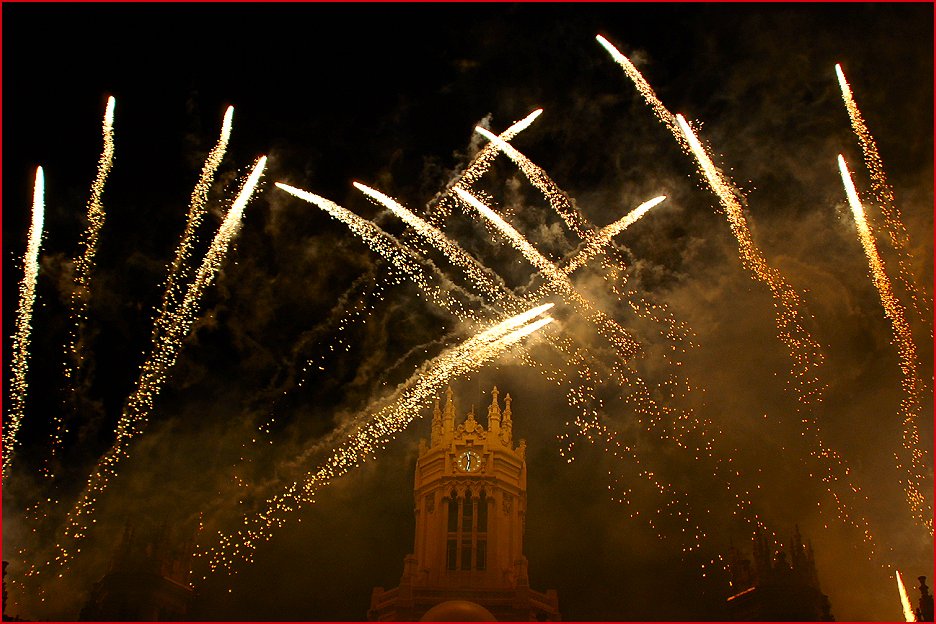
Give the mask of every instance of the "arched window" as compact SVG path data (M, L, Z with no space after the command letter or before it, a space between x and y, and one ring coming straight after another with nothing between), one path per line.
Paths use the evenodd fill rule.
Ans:
M472 493L469 488L465 493L465 497L463 503L461 542L461 570L470 570L472 562L472 544L473 522L473 508Z
M482 489L478 504L477 523L476 550L475 563L477 570L482 571L486 569L486 552L488 512L488 502L486 494Z
M453 489L450 494L448 501L448 531L446 549L446 567L449 571L457 569L458 509L458 500L456 491Z

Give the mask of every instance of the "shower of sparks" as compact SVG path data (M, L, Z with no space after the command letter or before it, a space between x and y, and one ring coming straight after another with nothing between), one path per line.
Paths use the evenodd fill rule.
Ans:
M240 228L243 212L257 185L266 163L266 156L259 158L220 226L179 308L167 311L155 321L158 326L157 339L149 356L142 366L135 390L129 397L116 427L116 439L101 459L89 479L82 494L68 516L65 536L76 542L86 537L96 502L107 487L110 480L116 476L119 463L129 457L129 442L144 431L155 402L181 349L183 340L190 330L203 292L213 280L225 257L230 244ZM59 543L59 552L54 561L60 565L67 564L73 554L63 545Z
M176 307L183 292L183 284L192 271L188 263L195 240L196 231L207 212L206 205L210 188L217 170L223 159L230 137L232 128L233 106L228 106L223 118L221 133L217 143L209 153L201 171L199 179L191 195L185 229L177 248L175 256L169 268L166 285L161 306L156 317L163 317L169 309ZM154 324L154 340L157 326Z
M713 163L711 158L681 115L673 115L660 101L649 84L631 62L603 37L599 35L595 38L623 69L656 116L670 131L682 149L694 157L703 177L719 199L739 247L739 255L743 265L754 278L767 286L775 302L778 338L786 348L791 360L791 379L805 435L809 436L815 448L810 455L823 464L826 475L821 478L836 507L839 519L862 531L866 542L871 544L872 538L867 519L853 516L843 496L834 487L835 482L841 482L847 487L840 491L861 496L860 490L850 476L850 470L839 453L829 448L820 435L819 427L811 407L823 400L824 386L818 378L818 369L824 359L820 346L805 327L802 297L786 280L779 271L768 264L761 251L754 243L738 197L740 193L731 182Z
M523 235L503 220L500 216L469 193L460 188L456 188L455 192L465 203L476 210L498 228L523 255L531 264L545 275L556 292L561 295L583 316L596 324L603 335L614 344L622 357L626 359L636 354L639 350L639 344L630 334L615 321L596 308L584 297L576 291L568 276L535 249Z
M461 267L472 281L474 287L486 295L492 300L497 299L504 288L503 282L496 278L459 245L455 243L439 230L426 222L404 207L396 201L382 193L355 181L353 186L369 197L384 205L411 227L421 236L425 238L445 254L449 260Z
M585 247L561 269L565 274L569 275L599 254L609 243L616 236L638 220L652 208L665 200L666 196L658 196L640 205L624 217L602 229L588 238Z
M20 283L19 300L15 324L16 330L13 337L11 362L12 378L10 385L11 401L9 415L3 428L3 453L2 476L5 481L8 476L13 462L17 435L25 413L26 398L28 387L27 378L32 315L35 299L35 293L39 269L38 259L43 231L44 207L44 174L41 166L36 168L31 223L28 235L27 249L24 259L24 275Z
M115 149L114 134L114 120L115 98L111 95L107 101L102 127L103 147L98 163L96 177L92 184L90 197L87 204L87 226L81 242L83 250L74 263L74 287L70 301L72 320L72 325L66 349L66 357L64 370L66 381L72 394L76 392L83 369L84 358L82 334L86 322L90 295L91 274L93 270L100 235L106 216L102 200L106 180L113 166ZM53 429L51 451L53 457L62 443L62 437L65 432L63 414L57 411L53 416ZM46 466L51 477L52 465L50 461Z
M553 208L565 222L571 231L577 234L580 238L584 238L588 229L588 225L580 214L574 207L567 194L561 190L545 172L508 143L480 126L476 126L475 130L508 156L521 170L527 177L533 186L542 192Z
M896 573L897 584L904 618L906 622L913 622L917 621L910 601L899 570Z
M873 193L881 210L885 227L897 256L900 280L909 295L913 307L921 320L930 326L930 333L932 338L932 319L927 299L920 290L910 268L913 259L909 247L909 237L903 222L900 210L896 203L893 189L887 182L883 164L875 142L854 99L853 94L840 65L836 64L835 69L845 105L855 134L861 146L865 163L870 173Z
M257 545L269 540L273 529L282 527L288 515L315 501L316 492L329 483L378 455L428 404L429 400L452 378L476 369L499 355L515 343L553 321L549 316L531 321L554 305L546 304L509 318L481 332L439 355L411 377L406 389L394 403L378 411L371 420L347 438L316 471L309 472L301 482L294 482L281 493L267 500L263 512L243 518L245 527L229 535L220 533L218 547L210 547L198 555L208 557L211 569L233 572L238 561L251 562Z
M838 163L843 183L856 224L859 238L868 260L871 279L879 294L885 313L891 324L894 340L898 349L900 368L903 376L901 384L906 397L900 402L903 419L903 446L910 459L908 467L903 465L906 460L897 455L898 466L907 471L907 480L904 484L909 505L916 517L933 534L933 522L931 509L922 492L925 486L927 466L924 452L920 447L920 437L917 422L920 418L922 382L919 376L916 349L903 307L895 296L882 259L876 246L874 238L866 219L863 207L843 157L839 154Z

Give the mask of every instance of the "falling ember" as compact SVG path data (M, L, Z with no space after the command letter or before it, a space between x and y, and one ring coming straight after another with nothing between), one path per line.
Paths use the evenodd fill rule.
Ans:
M910 268L913 259L909 249L909 237L903 222L899 207L896 205L893 188L887 182L883 164L875 142L859 110L840 64L836 64L835 69L845 105L855 134L861 146L865 163L870 172L873 192L882 212L884 225L897 256L900 280L910 297L913 308L924 323L932 323L931 313L927 309L928 300L920 290ZM932 337L932 324L929 330Z
M868 259L872 281L879 294L886 316L890 320L895 342L898 348L900 366L903 377L901 384L906 396L901 402L901 411L903 418L903 446L910 458L910 466L905 467L908 472L906 494L910 507L920 522L933 533L933 521L930 509L922 492L924 486L926 470L925 454L921 448L917 421L920 417L922 382L919 378L916 349L903 307L894 295L892 287L865 216L863 207L843 157L839 154L838 163L843 183L856 224L859 238ZM903 463L898 455L898 465Z
M899 570L896 573L897 583L904 617L906 622L913 622L917 621Z
M15 324L16 330L13 336L11 366L13 378L10 385L11 391L11 405L8 422L3 428L3 453L2 476L5 480L9 475L15 451L16 437L25 413L26 396L28 387L27 379L32 312L34 305L39 266L38 260L43 230L44 210L44 170L39 166L36 171L33 199L32 218L28 236L27 250L24 259L24 276L20 283L19 302Z
M118 464L129 456L128 445L132 438L142 433L146 426L155 401L167 378L169 370L174 364L181 350L182 342L194 322L198 304L205 289L214 278L223 261L230 243L239 230L243 212L257 185L266 163L266 156L258 159L237 197L228 211L211 244L193 281L190 285L179 309L169 310L155 321L159 326L158 337L149 356L143 364L135 390L130 396L116 427L116 440L102 458L89 478L84 491L67 517L66 536L76 541L86 537L96 502L107 487L110 480L116 476ZM62 544L56 561L65 565L73 555Z
M217 143L209 153L201 171L200 177L191 195L185 229L176 251L176 254L169 269L163 300L158 316L163 316L168 309L178 304L178 300L182 293L182 284L191 272L187 264L194 243L196 231L207 211L206 206L209 191L217 170L223 159L230 137L232 128L233 106L228 106L223 117L221 133ZM154 324L154 333L158 327Z
M316 471L309 472L303 481L290 484L283 492L267 500L264 511L243 518L244 527L231 534L220 534L218 546L199 554L209 558L211 569L232 571L236 561L252 561L254 551L258 544L271 538L271 531L286 524L286 515L298 511L302 506L314 503L317 492L332 481L371 459L416 418L432 396L453 378L477 368L501 354L513 344L551 322L551 316L529 322L550 308L554 304L545 304L509 318L481 332L434 358L424 371L417 371L407 388L394 403L379 411L365 424L347 438Z

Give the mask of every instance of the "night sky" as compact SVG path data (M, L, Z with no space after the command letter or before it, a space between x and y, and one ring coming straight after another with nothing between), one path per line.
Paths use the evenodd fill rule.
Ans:
M578 433L567 392L510 353L467 376L452 379L460 414L486 411L492 384L514 396L515 437L528 440L529 499L525 546L533 589L556 589L565 620L718 620L729 588L717 561L732 545L749 552L752 529L737 513L735 492L752 490L751 509L785 544L797 524L816 550L820 581L838 620L900 619L893 567L909 579L933 575L933 540L910 513L893 456L901 450L901 376L891 330L872 282L837 169L836 154L846 156L876 232L881 219L833 70L840 62L877 145L909 235L911 272L933 310L933 8L931 4L686 5L678 4L3 4L3 374L6 381L36 164L45 168L47 208L32 338L27 409L12 475L3 486L3 558L9 561L10 612L31 619L73 619L106 566L126 522L167 523L182 540L204 524L197 542L205 548L327 457L344 432L381 408L432 357L472 335L470 327L433 303L337 220L272 186L278 180L332 199L415 247L463 289L471 286L443 256L415 239L398 219L350 186L358 179L425 215L484 143L472 129L479 123L498 133L540 106L545 113L511 143L546 171L593 224L604 226L656 194L669 198L615 239L604 266L600 258L572 278L578 290L637 337L643 350L630 364L663 397L673 357L692 391L673 399L659 423L634 410L629 388L609 382L596 387L599 418L638 458L618 458ZM395 587L413 540L412 485L418 440L429 435L429 418L416 419L371 461L325 488L232 575L207 573L198 559L193 617L208 620L359 620L365 618L373 586ZM199 258L257 155L270 156L264 180L158 399L149 424L97 506L95 526L61 581L47 583L44 603L22 581L27 562L43 563L54 551L63 518L105 449L150 346L151 326L194 185L228 105L235 106L232 139L213 186L197 252ZM632 59L669 109L695 121L720 166L741 187L754 242L806 301L807 328L822 347L824 401L811 407L825 444L840 455L861 495L833 486L874 535L874 552L858 529L840 520L789 388L789 359L777 337L771 293L745 270L719 202L623 72L593 38L600 32ZM87 337L87 370L76 396L66 394L62 371L72 270L101 143L100 121L108 95L116 97L116 160L104 194L106 217L92 279ZM581 243L515 165L501 154L477 187L548 258L558 263ZM517 251L463 210L440 221L445 231L522 295L543 282ZM925 389L920 428L926 466L932 467L932 325L908 309ZM626 268L619 285L631 300L665 307L692 335L677 344L616 296L603 276L611 265ZM615 355L592 326L555 296L556 331L612 367ZM698 460L678 443L676 413L690 413L714 442L712 456ZM53 414L59 412L71 427L53 480L43 478ZM531 336L528 354L548 366L568 370L565 356ZM897 295L906 301L892 247L878 237ZM25 509L48 497L47 517L32 521ZM655 493L643 473L650 470L675 495ZM371 314L341 320L356 305ZM477 314L497 322L475 296ZM697 548L688 525L705 532ZM923 485L932 504L932 468Z

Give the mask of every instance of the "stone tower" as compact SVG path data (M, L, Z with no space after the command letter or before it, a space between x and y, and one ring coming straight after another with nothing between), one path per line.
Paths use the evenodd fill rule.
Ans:
M482 607L499 620L559 620L558 599L554 589L542 594L529 588L528 562L522 551L526 508L526 444L523 439L514 447L511 397L507 394L502 411L495 386L487 417L487 428L478 422L473 411L459 425L451 387L447 391L444 409L436 402L432 422L430 441L421 440L414 485L416 525L414 552L406 557L399 587L389 590L378 587L373 590L368 619L383 621L416 621L432 607L448 601L468 601Z

